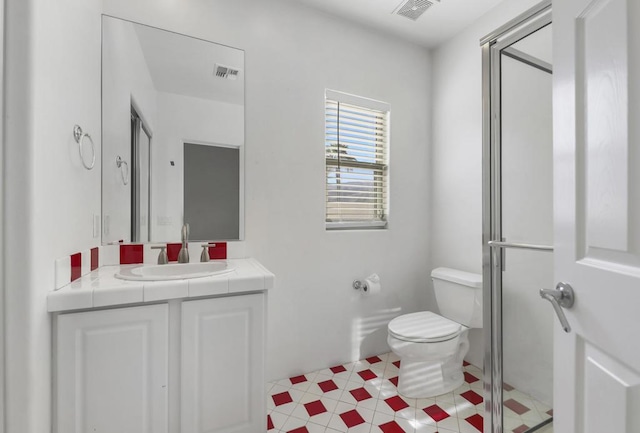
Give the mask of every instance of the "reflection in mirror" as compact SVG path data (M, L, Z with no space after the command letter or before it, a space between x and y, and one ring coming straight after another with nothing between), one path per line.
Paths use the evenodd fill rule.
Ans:
M132 238L139 242L146 242L150 240L149 226L148 222L149 210L149 205L150 151L151 135L133 106L131 109L131 149L133 173L131 186Z
M102 184L103 243L123 242L179 242L182 224L190 223L190 240L237 240L243 238L244 82L244 51L115 18L104 16L103 21L102 62L102 115L103 119Z
M239 231L239 220L235 211L239 206L239 148L184 143L184 218L190 225L190 236L194 239L206 239L210 233L210 222L213 218L216 222L216 233L218 239L233 239ZM218 206L218 203L227 203L225 207Z

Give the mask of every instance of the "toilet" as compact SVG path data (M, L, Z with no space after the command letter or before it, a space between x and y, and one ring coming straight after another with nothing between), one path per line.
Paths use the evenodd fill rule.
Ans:
M412 313L396 317L388 323L388 343L391 349L401 359L398 386L398 390L401 395L411 398L427 398L447 393L459 387L464 381L462 366L463 360L469 349L468 334L469 328L482 328L482 275L441 267L433 270L431 274L437 302L441 315L428 311Z

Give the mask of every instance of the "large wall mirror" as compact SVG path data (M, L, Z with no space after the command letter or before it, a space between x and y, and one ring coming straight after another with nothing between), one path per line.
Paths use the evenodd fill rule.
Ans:
M210 42L103 15L102 57L102 243L125 242L179 242L182 224L189 223L191 240L240 240L244 234L244 51Z

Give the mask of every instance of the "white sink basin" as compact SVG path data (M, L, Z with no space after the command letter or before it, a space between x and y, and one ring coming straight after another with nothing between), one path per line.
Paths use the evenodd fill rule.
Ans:
M116 278L127 280L142 281L161 281L185 279L199 278L223 274L236 270L225 261L217 260L212 262L200 263L169 264L161 265L142 265L121 270L120 272L115 274Z

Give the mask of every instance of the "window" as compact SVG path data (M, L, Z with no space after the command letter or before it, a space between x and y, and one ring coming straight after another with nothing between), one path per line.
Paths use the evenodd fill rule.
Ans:
M388 201L388 168L389 106L385 103L338 92L326 90L325 105L325 150L326 172L326 229L357 228L383 228L387 227Z

